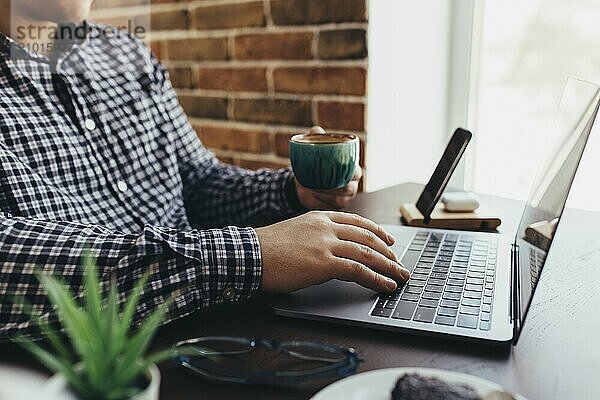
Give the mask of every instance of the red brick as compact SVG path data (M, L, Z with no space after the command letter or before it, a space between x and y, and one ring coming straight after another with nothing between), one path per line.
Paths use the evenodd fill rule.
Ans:
M304 59L311 59L312 55L311 46L313 34L309 32L304 32L300 33L276 33L240 35L235 38L235 47L234 58L241 59L250 59L254 60L263 59L279 59L283 60Z
M184 30L188 29L188 15L187 10L173 10L175 11L152 12L150 19L150 23L149 27L152 31L173 30ZM140 26L148 26L143 24Z
M202 38L199 39L170 40L166 42L167 55L169 60L195 60L199 61L208 60L225 60L229 58L227 38Z
M275 152L278 156L285 157L289 157L289 141L292 136L297 133L277 133L275 137Z
M162 55L162 51L161 50L163 46L162 42L158 41L153 41L149 43L149 46L153 54L156 58L160 59Z
M264 12L263 1L257 1L255 2L250 2L205 6L201 6L193 10L191 19L195 28L200 30L207 29L217 29L241 27L255 27L264 26L266 23Z
M284 124L303 126L308 126L312 124L311 109L311 104L307 101L303 101L275 99L264 99L238 99L234 100L234 119L244 121L267 123Z
M200 127L200 137L205 146L213 149L239 151L257 153L268 153L270 150L269 132L235 129L226 127L206 126Z
M95 9L103 8L116 7L121 7L134 6L148 4L148 0L95 0L93 4Z
M240 167L252 170L256 170L261 168L278 169L288 167L290 163L284 163L276 162L265 160L255 160L241 158L238 164Z
M328 129L336 129L352 131L364 131L364 115L365 109L364 104L360 103L336 102L318 102L318 124L327 130Z
M237 91L267 92L266 68L200 68L198 74L198 81L197 85L199 88L216 90Z
M95 22L107 25L114 27L117 27L128 26L128 22L131 18L127 16L113 16L115 17L94 18L94 22Z
M361 22L366 21L366 0L271 0L271 13L274 23L278 25L305 25L335 22Z
M107 8L112 7L128 7L135 6L153 4L174 3L188 1L190 0L95 0L93 4L93 9Z
M221 119L227 119L228 100L224 98L187 95L181 95L178 97L181 105L188 116L198 118Z
M366 92L366 69L358 67L287 67L274 69L274 83L276 91L292 93L340 94L353 95L364 95Z
M201 129L201 127L197 125L192 125L192 127L195 131L198 137L200 137Z
M348 29L344 30L340 30L324 31L319 34L318 52L319 58L324 59L364 59L367 55L366 31L363 29Z
M232 165L234 164L234 160L233 157L229 157L220 155L217 155L218 160L223 163L226 164Z
M168 69L172 85L176 88L193 88L191 73L191 68L186 68L172 67Z

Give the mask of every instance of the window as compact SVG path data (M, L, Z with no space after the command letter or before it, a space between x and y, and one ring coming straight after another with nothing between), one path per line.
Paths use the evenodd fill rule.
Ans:
M367 170L367 190L372 191L406 181L426 182L455 127L463 126L475 132L463 166L458 168L450 185L480 192L520 199L526 199L540 159L544 153L550 129L565 85L570 76L600 82L600 1L586 0L423 0L418 2L378 1L369 1L369 68Z
M470 128L476 133L465 174L466 187L478 192L523 199L528 196L530 183L536 171L538 158L542 153L546 144L546 133L551 125L565 84L571 75L600 83L600 47L597 42L600 37L600 2L584 0L502 0L489 0L476 3L475 16L476 24L472 65L476 65L471 81L477 86L469 107Z
M447 137L447 118L448 100L447 96L450 44L450 27L452 4L444 0L397 1L375 0L369 2L369 28L368 111L367 124L368 136L367 151L366 190L371 191L405 182L425 182L433 170Z

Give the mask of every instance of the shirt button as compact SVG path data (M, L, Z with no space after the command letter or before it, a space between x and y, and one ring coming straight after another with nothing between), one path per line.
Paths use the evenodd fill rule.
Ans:
M85 122L85 127L90 131L92 131L96 129L96 123L91 119L86 119Z
M126 182L122 181L118 181L117 183L117 187L120 192L124 193L128 190L128 186Z
M226 288L223 292L223 298L226 300L230 300L234 298L235 296L235 290L232 288Z

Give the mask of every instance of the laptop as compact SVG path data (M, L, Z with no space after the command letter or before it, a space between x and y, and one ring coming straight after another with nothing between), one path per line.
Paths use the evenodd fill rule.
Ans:
M373 328L400 331L494 344L516 343L549 252L574 178L600 107L600 91L597 85L585 81L570 79L563 94L554 125L556 149L547 153L526 205L515 238L495 233L417 228L402 226L383 226L397 238L393 250L411 272L411 278L393 293L379 294L354 283L335 280L278 297L274 304L274 313L283 316L328 321Z

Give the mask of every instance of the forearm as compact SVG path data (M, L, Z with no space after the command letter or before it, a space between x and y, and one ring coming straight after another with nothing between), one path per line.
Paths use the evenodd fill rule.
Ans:
M293 182L293 175L290 169L272 170L265 169L256 171L251 171L222 164L218 164L212 167L209 173L197 187L191 187L186 193L186 206L191 223L211 227L232 224L240 224L257 217L266 217L272 219L281 219L297 215L303 210L297 199Z
M12 217L0 213L0 258L3 262L0 272L0 337L26 333L30 330L28 318L13 304L15 297L24 296L25 300L49 317L50 309L35 275L41 273L57 274L73 292L81 296L83 271L81 264L82 256L87 252L96 260L103 288L107 288L110 280L115 278L121 299L125 299L135 282L148 270L152 271L149 283L144 287L136 315L139 321L157 305L170 298L174 298L168 314L169 320L182 317L200 308L228 301L239 301L247 298L260 286L262 261L255 230L231 227L211 230L182 232L170 229L148 226L138 234L122 234L103 227L64 222L52 222Z

